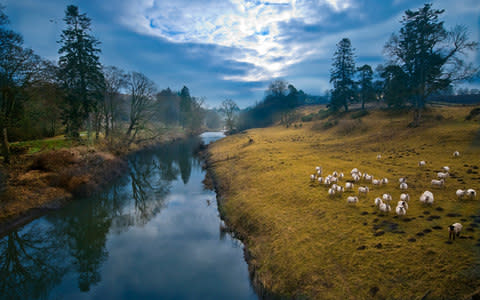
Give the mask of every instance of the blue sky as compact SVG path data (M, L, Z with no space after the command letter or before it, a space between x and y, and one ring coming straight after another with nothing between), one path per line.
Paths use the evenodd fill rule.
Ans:
M231 98L242 108L261 100L269 82L277 78L282 78L308 93L318 95L330 88L329 72L336 43L344 37L350 38L355 49L357 66L367 63L374 67L378 64L384 62L383 47L391 34L399 30L401 17L406 9L416 9L423 6L424 1L396 0L375 1L371 0L269 0L225 0L221 1L191 0L160 1L156 0L72 0L0 0L11 22L11 28L24 36L25 45L32 48L41 56L56 61L58 48L57 41L64 26L63 20L65 7L70 4L76 5L92 19L93 34L101 41L101 62L105 65L114 65L128 71L140 71L155 81L160 89L168 87L179 91L184 84L189 87L193 96L205 96L209 107L217 106L224 99ZM447 28L460 24L467 25L471 40L480 41L480 0L441 0L432 2L435 8L446 9L443 19ZM467 54L466 60L480 64L480 52Z

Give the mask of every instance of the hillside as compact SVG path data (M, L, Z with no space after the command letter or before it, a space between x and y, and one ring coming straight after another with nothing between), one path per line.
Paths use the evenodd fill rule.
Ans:
M248 249L249 265L257 284L276 295L291 297L319 299L419 299L460 298L473 293L480 284L480 196L475 200L458 200L455 194L456 189L473 188L480 192L480 125L477 120L464 121L473 107L433 107L425 115L424 125L417 128L408 128L412 115L378 110L355 120L348 113L338 119L327 119L299 124L289 128L279 126L251 130L225 138L209 147L209 169L220 193L221 212L228 224L244 241ZM378 186L363 181L355 185L355 190L333 198L327 194L328 187L309 180L316 166L322 166L324 176L335 171L346 173L341 185L351 178L349 171L355 168L379 178L389 178L389 184ZM394 211L401 192L398 179L406 176L411 198L406 216L397 217ZM374 198L390 192L393 197L391 213L383 216L373 204ZM449 166L451 170L444 188L433 188L430 183L443 166ZM460 239L449 243L447 226L458 221L464 225ZM369 186L370 192L355 205L347 205L346 198L350 195L358 195L357 188L361 185ZM418 199L426 189L434 193L435 201L432 206L422 205ZM426 167L418 167L419 160L426 160ZM457 150L462 154L455 159L451 154ZM381 153L382 159L375 159Z

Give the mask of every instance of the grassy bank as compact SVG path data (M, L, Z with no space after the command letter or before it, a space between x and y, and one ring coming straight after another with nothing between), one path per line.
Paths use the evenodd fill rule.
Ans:
M149 147L185 137L185 132L176 129L164 133L160 138L139 144L133 144L128 147L113 147L106 142L101 140L93 144L85 141L73 142L62 137L16 143L12 144L13 159L11 164L4 167L4 172L8 177L7 184L0 198L0 235L14 227L25 223L49 210L59 208L73 198L87 196L100 189L125 172L127 164L124 158L127 154Z
M251 267L262 286L275 294L316 299L419 299L426 295L428 299L458 299L475 292L480 285L480 200L456 200L455 191L459 188L473 188L480 191L480 127L478 121L464 121L472 107L434 107L426 114L424 124L419 128L407 128L412 115L380 111L355 119L348 114L337 120L331 119L304 123L296 128L273 127L252 130L225 138L210 146L210 166L223 197L222 210L230 227L243 237L249 250ZM322 166L326 175L336 170L345 173L345 179L351 179L350 170L355 167L378 178L388 177L389 184L377 187L364 182L371 189L367 197L361 197L358 205L347 205L346 196L357 194L357 183L354 192L346 192L341 196L329 197L325 186L310 182L309 175L313 173L315 166ZM406 216L398 219L393 212L387 215L381 215L373 204L374 198L391 192L393 211L400 194L398 178L408 177L410 206ZM450 166L452 176L446 180L446 188L432 188L430 182L442 166ZM463 238L448 244L447 226L457 221L464 225ZM426 190L433 191L435 199L433 206L421 205L418 198ZM422 168L417 167L420 160L426 160L427 165ZM461 157L453 158L452 153L456 150L460 151ZM382 159L376 160L377 154L382 154Z

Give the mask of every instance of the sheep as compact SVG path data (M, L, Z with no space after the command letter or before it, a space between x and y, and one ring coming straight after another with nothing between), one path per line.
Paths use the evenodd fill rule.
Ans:
M338 178L342 180L344 178L344 174L342 171L340 174L339 172Z
M407 181L405 177L401 177L403 178L399 178L399 183L406 183L406 181Z
M376 197L374 201L375 206L379 207L381 203L382 204L383 203L382 199L380 197Z
M399 202L398 200L397 206L403 206L407 211L408 209L408 203L405 201L400 200Z
M434 200L433 192L432 194L430 191L426 191L421 195L419 200L424 204L433 204Z
M336 191L335 189L331 188L329 188L328 193L328 195L333 196L335 195Z
M397 206L395 212L396 210L396 213L398 216L402 216L406 214L406 210L404 206Z
M351 182L346 182L345 185L345 189L348 190L352 190L354 188L354 184Z
M449 226L448 225L449 237L449 241L453 236L453 240L455 240L455 234L458 238L460 235L460 233L463 227L460 223L455 223Z
M453 153L453 157L459 157L460 155L459 151L454 151Z
M448 173L449 171L450 173L450 168L447 166L443 166L442 169L443 171Z
M458 189L457 188L456 194L457 198L460 199L461 199L466 196L466 190Z
M310 180L311 182L315 181L315 175L313 174L310 175Z
M376 159L379 160L381 159L381 154L377 154Z
M338 172L336 171L335 170L332 174L333 177L337 177L338 176Z
M400 184L399 188L402 190L407 190L408 188L408 187L407 183L404 182Z
M319 178L322 174L322 170L318 170L320 171L317 171L317 175Z
M409 194L405 193L402 193L400 196L400 200L403 201L404 201L408 202L410 199L410 198Z
M369 191L369 188L365 186L361 187L359 187L358 190L359 195L362 194L366 195Z
M336 177L331 177L330 180L331 183L337 183L338 182L338 178Z
M363 177L365 181L370 182L371 182L375 179L373 179L373 175L368 175L370 174L365 173Z
M466 195L471 199L475 199L476 197L476 191L473 189L469 189L466 191Z
M390 202L392 200L392 196L390 194L384 193L382 196L383 201Z
M338 193L343 193L344 192L344 188L342 186L338 186L337 184L336 191Z
M348 203L352 203L354 204L358 203L359 200L357 196L349 196L348 198L347 196L347 201Z
M389 182L387 178L382 178L381 180L381 184L388 184L388 182Z
M351 170L351 174L355 174L359 172L360 171L356 168L354 168Z
M315 169L318 174L319 171L322 172L322 167L321 166L317 166Z
M449 175L448 172L438 172L437 175L438 178L441 179L446 179L448 176Z
M380 185L381 183L381 181L376 179L373 179L372 184L375 185Z
M437 180L434 179L431 181L431 185L437 187L444 187L444 179Z
M417 164L421 167L426 165L426 162L422 160L423 161L421 161Z
M318 177L318 179L317 179L319 184L323 183L323 177Z
M390 205L382 202L379 206L379 210L384 213L387 213L391 211L391 209Z
M330 185L331 181L330 183L330 178L328 177L327 176L324 180L324 185Z
M352 177L355 182L359 182L361 178L361 177L355 174L355 175L352 176Z

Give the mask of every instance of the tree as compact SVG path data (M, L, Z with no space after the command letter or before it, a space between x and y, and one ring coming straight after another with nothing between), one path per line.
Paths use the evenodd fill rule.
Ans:
M103 89L104 81L98 54L102 51L98 47L100 42L90 34L91 19L84 14L80 14L77 6L71 5L66 7L65 15L66 29L62 31L60 42L61 46L58 53L62 55L59 59L59 79L62 81L66 96L66 102L63 111L63 117L66 128L66 134L71 137L75 138L79 138L79 132L82 125L92 111L96 108L96 103L103 95Z
M186 127L191 117L192 101L188 87L184 86L183 87L179 95L180 97L180 119L182 127L182 129Z
M220 111L224 114L225 118L225 124L229 131L233 131L233 130L235 126L235 113L240 109L234 101L230 99L225 99L227 100L222 101L220 109Z
M118 103L120 100L120 94L121 90L127 86L127 76L124 71L116 67L112 66L108 66L103 69L104 78L105 82L105 94L102 103L101 111L103 112L103 118L105 125L105 136L107 139L115 129L115 123L118 117L119 104Z
M129 124L126 135L129 139L129 144L134 141L139 131L146 129L146 125L153 115L153 101L156 90L155 83L143 74L136 72L131 72L128 76L128 86L130 93L130 103Z
M9 22L7 17L3 12L3 7L0 6L0 136L1 150L5 163L10 163L10 153L8 137L8 130L19 118L19 111L22 107L22 101L25 97L22 94L27 86L31 83L32 77L40 63L40 59L31 49L23 48L23 40L22 36L6 27Z
M466 26L457 26L451 31L445 30L443 21L438 20L445 10L433 9L431 4L425 4L424 7L415 11L407 10L401 22L402 26L398 35L394 34L386 44L385 49L392 59L392 64L397 64L404 72L408 79L405 83L409 91L409 96L414 106L414 118L413 125L418 127L421 117L421 112L424 108L426 100L433 92L447 88L452 82L467 79L478 71L470 64L465 64L461 57L467 53L477 48L478 43L468 41Z
M333 110L339 110L342 105L345 109L345 111L348 111L348 102L354 98L354 87L355 83L353 77L355 72L354 51L348 38L344 38L336 45L337 49L334 55L334 61L332 65L332 69L330 71L330 82L333 83L334 88L332 92L331 106Z
M408 78L404 71L397 65L390 65L384 68L379 68L379 71L381 71L380 76L384 79L383 84L383 96L386 103L388 107L392 107L399 108L405 105L409 92L407 87L405 83L408 81Z
M366 64L357 69L357 72L360 78L358 83L359 87L359 97L361 102L362 108L363 109L365 109L365 103L373 98L375 93L374 90L372 81L373 79L373 71L370 65Z

